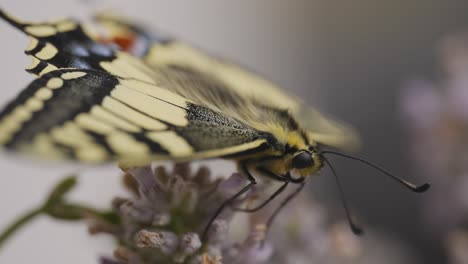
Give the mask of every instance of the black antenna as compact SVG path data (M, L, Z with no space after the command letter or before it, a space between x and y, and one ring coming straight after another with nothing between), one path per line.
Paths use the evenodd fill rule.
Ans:
M364 231L354 223L351 217L349 208L347 204L342 186L338 176L330 163L324 156L320 155L330 168L331 171L334 176L335 179L337 184L340 196L345 212L350 228L355 235L361 235L365 232Z
M388 171L378 165L364 159L337 152L327 150L322 152L321 151L321 155L329 153L330 154L332 154L340 156L359 161L376 169L390 177L414 192L421 193L426 191L430 188L430 184L429 183L425 183L421 185L417 186L414 184L408 181L398 177L394 175Z

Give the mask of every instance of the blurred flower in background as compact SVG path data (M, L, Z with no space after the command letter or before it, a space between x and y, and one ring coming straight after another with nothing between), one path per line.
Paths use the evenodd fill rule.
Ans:
M411 155L418 169L433 182L433 186L438 186L431 191L432 195L425 198L425 217L429 239L443 239L452 264L468 263L468 135L468 33L452 34L445 38L439 47L437 55L441 66L441 73L438 79L434 81L423 79L412 80L404 87L402 95L402 106L405 123L409 130Z
M368 264L415 263L402 242L389 238L388 234L384 234L366 226L366 232L364 236L356 236L351 232L347 222L343 220L338 222L331 220L326 209L319 204L312 198L312 194L306 191L303 195L297 198L293 205L285 209L272 227L271 234L268 239L274 245L275 253L270 263L277 264L283 264L287 263L300 264L318 263L323 264L338 264L353 263Z

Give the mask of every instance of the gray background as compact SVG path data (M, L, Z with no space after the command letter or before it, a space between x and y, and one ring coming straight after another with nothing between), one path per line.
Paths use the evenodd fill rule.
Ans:
M408 161L404 130L400 125L398 100L400 83L414 74L430 74L434 71L433 50L437 42L444 34L464 28L468 22L468 5L467 1L405 0L382 1L368 0L352 1L314 0L308 1L252 0L223 1L215 0L181 1L81 1L48 0L34 1L2 0L0 6L21 18L37 20L70 16L87 20L95 9L109 8L165 30L205 49L232 59L256 70L310 103L354 125L361 133L364 143L361 155L382 164L396 173L413 179L417 179ZM337 168L341 172L349 200L366 225L385 229L393 236L402 239L424 263L439 263L440 252L438 242L429 240L418 226L419 220L418 204L425 197L412 194L371 170L354 163L335 161ZM118 172L113 166L92 168L69 165L58 166L27 161L3 153L0 158L0 166L3 175L0 179L0 227L5 226L12 217L41 201L45 190L68 172L80 172L81 188L72 195L75 200L106 206L114 194L122 191L118 185ZM0 263L95 263L97 254L111 252L112 244L106 237L88 238L84 224L71 225L52 222L45 218L36 222L13 239L0 253ZM2 91L1 102L7 102L33 78L21 70L30 63L22 52L27 43L26 38L2 22L0 28L1 43L0 60ZM339 203L328 197L337 197L331 177L321 177L312 180L318 196L338 208Z

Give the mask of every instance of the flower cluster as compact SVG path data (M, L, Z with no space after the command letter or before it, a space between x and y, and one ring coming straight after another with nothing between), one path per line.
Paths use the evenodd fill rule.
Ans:
M300 264L318 263L337 264L354 262L365 263L385 263L386 259L402 263L412 263L391 241L372 232L363 239L354 236L345 223L332 224L326 212L312 197L306 187L300 195L281 211L273 225L267 227L271 215L283 201L298 189L287 190L261 210L253 213L242 212L238 209L254 208L274 192L275 184L262 184L240 197L219 214L203 237L206 226L224 201L231 197L247 184L246 178L236 172L227 178L213 178L208 168L202 166L195 170L187 164L177 164L171 170L161 166L153 168L149 166L130 169L126 169L123 177L125 185L129 191L129 198L114 198L111 210L102 211L72 203L66 197L76 184L76 179L72 177L67 178L56 186L44 204L15 223L0 237L0 245L19 227L39 214L45 214L60 220L87 221L90 234L107 234L113 236L117 243L113 257L102 258L100 264L245 264L283 264L287 263Z
M325 210L311 198L307 190L282 211L280 216L269 231L266 227L266 220L282 200L274 201L267 207L256 213L237 213L234 208L256 204L266 198L271 191L269 188L257 188L243 196L216 218L203 241L201 235L209 220L222 203L247 184L247 180L236 172L228 178L213 180L208 169L202 166L193 173L187 164L178 164L171 171L163 167L146 167L126 170L125 183L134 195L129 199L118 198L114 200L113 206L121 221L116 225L110 225L99 219L92 220L90 227L92 233L106 232L115 236L119 244L114 254L116 260L103 259L102 263L148 264L153 263L252 264L268 263L277 264L292 263L296 264L317 263L332 263L336 264L358 261L362 263L375 263L375 260L385 258L383 253L376 253L375 249L389 246L385 239L369 235L370 239L377 239L378 243L366 243L364 251L361 239L353 235L345 223L330 225ZM393 252L393 259L402 254ZM402 257L400 263L406 263Z
M216 219L210 227L203 242L201 236L210 219L225 200L234 194L246 184L245 178L236 173L227 179L212 180L209 169L202 167L192 173L189 164L177 164L171 172L162 166L153 169L149 166L126 170L125 183L134 195L130 198L115 198L112 206L119 216L120 220L118 224L111 224L100 219L92 219L90 226L91 233L105 232L114 235L119 242L119 247L115 250L114 254L119 263L139 264L150 263L199 263L208 264L225 263L260 263L269 259L272 251L268 243L264 243L266 232L265 225L245 225L244 229L249 230L246 238L240 243L229 243L228 234L231 221L233 217L233 210L224 210ZM106 259L102 263L113 263ZM230 257L237 262L229 261Z
M170 171L163 167L145 167L126 170L125 184L133 195L129 198L116 198L113 203L114 210L119 217L119 221L113 223L99 218L89 218L89 229L92 234L105 233L113 235L120 244L114 252L115 259L102 259L101 263L106 264L120 263L137 264L162 263L241 264L278 263L311 263L339 255L348 258L355 258L360 252L358 239L352 236L348 229L333 227L328 230L322 210L304 195L298 202L302 205L290 207L270 233L267 240L266 217L277 204L273 204L259 213L238 213L232 208L241 207L265 197L266 189L257 189L242 197L216 218L203 241L201 235L209 220L222 203L244 186L247 182L240 174L234 173L227 179L213 180L208 169L204 166L193 172L188 164L178 164Z

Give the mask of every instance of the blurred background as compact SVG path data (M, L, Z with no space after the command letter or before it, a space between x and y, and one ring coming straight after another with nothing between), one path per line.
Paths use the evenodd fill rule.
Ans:
M397 241L404 252L411 256L411 263L448 263L451 254L447 247L447 233L462 222L463 213L454 213L458 208L443 208L453 203L450 186L433 177L446 177L449 172L439 169L439 173L427 174L441 158L438 150L439 138L427 136L425 141L418 141L419 133L425 134L432 126L416 126L414 121L420 118L418 104L429 96L432 100L445 91L435 86L443 86L452 75L446 57L457 58L460 53L447 51L453 49L442 44L452 33L463 32L468 26L468 2L455 0L371 1L290 0L222 1L210 0L188 1L136 1L48 0L36 1L0 0L0 6L20 18L36 21L70 16L88 21L95 10L110 9L147 24L161 29L215 54L231 59L257 71L313 106L356 127L363 139L363 146L359 155L384 166L396 174L418 183L429 181L434 182L432 191L422 195L412 193L372 169L353 162L333 158L333 163L342 178L348 200L363 226L384 233L387 237ZM26 161L2 153L0 160L3 175L0 179L0 227L4 226L15 216L43 199L45 191L64 175L73 172L80 173L81 188L72 196L77 200L105 207L115 194L122 191L117 179L118 173L113 166L89 168L68 165L59 167ZM27 263L33 260L42 263L95 263L96 256L112 247L105 237L88 238L84 224L62 224L40 219L13 239L0 253L0 263ZM0 53L0 65L2 81L2 94L0 101L5 103L26 86L32 77L22 70L30 63L22 53L27 44L27 38L6 24L0 23L2 46ZM308 187L314 190L316 198L325 203L335 217L344 217L332 177L316 177ZM418 97L426 87L434 88L438 92ZM454 141L450 144L466 148L466 141ZM454 152L446 151L443 159L456 158ZM431 217L440 217L442 221L430 221ZM420 149L420 143L433 148ZM445 216L456 220L444 221ZM456 174L464 175L467 169ZM50 240L46 245L44 239Z

